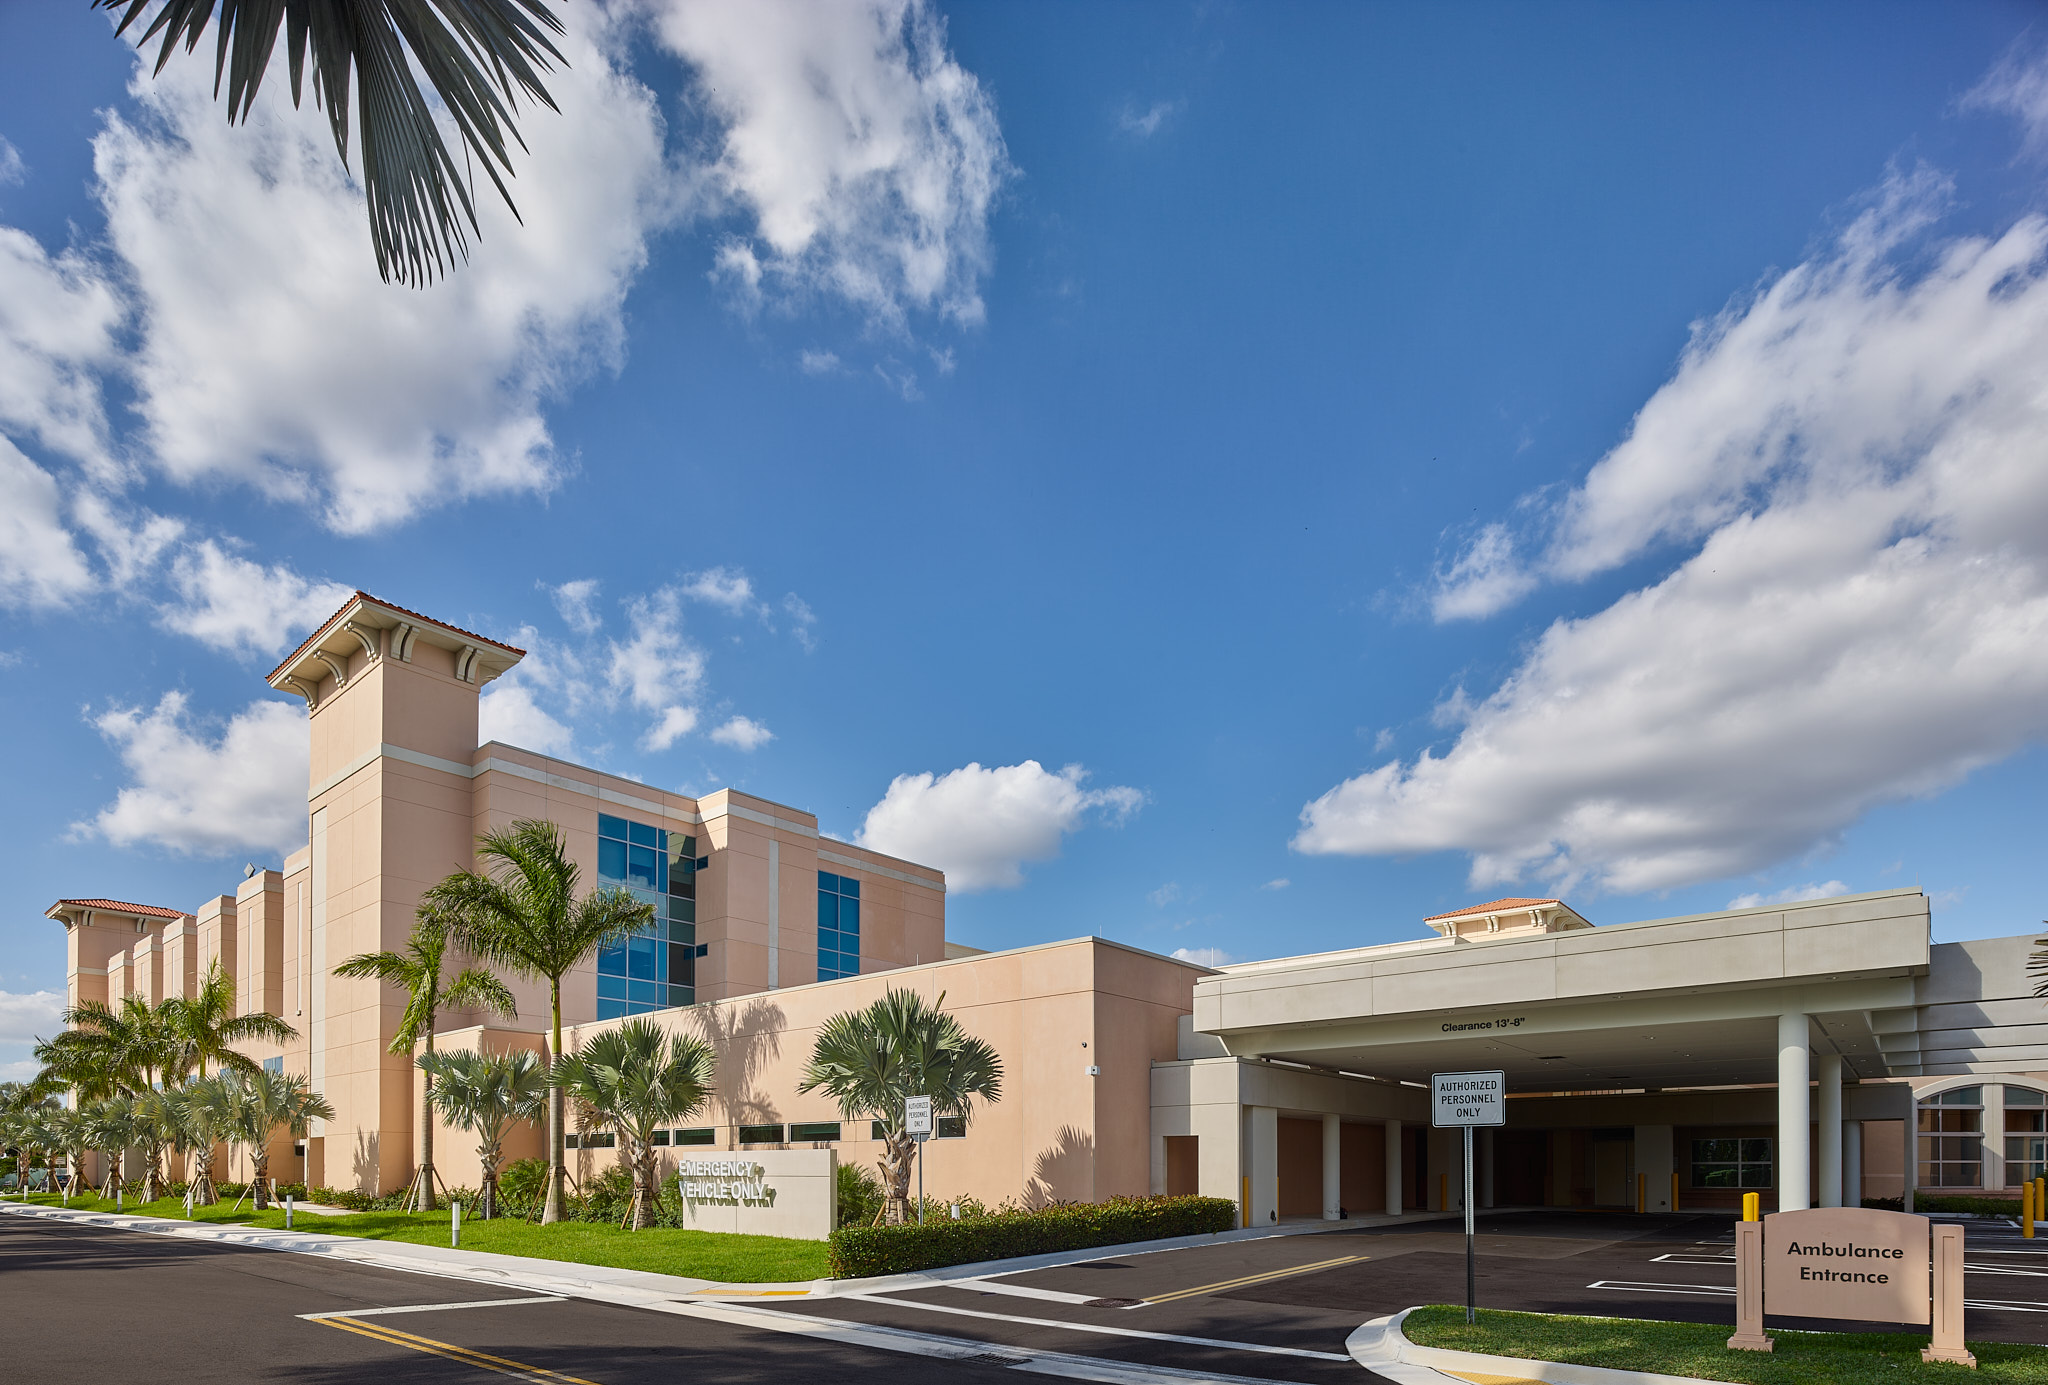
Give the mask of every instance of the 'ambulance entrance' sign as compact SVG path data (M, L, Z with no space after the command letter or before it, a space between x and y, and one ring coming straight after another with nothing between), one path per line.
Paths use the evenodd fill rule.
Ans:
M1505 1072L1497 1071L1432 1074L1431 1080L1432 1102L1432 1125L1441 1128L1466 1128L1505 1125Z
M1763 1218L1764 1302L1770 1315L1918 1324L1930 1323L1930 1251L1928 1223L1926 1217L1868 1208L1820 1208L1770 1214Z

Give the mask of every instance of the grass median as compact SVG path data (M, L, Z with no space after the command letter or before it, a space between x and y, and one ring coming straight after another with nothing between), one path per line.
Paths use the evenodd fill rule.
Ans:
M566 1222L543 1226L512 1218L483 1221L465 1217L461 1235L463 1249L619 1268L733 1283L778 1283L825 1278L829 1273L829 1248L826 1242L663 1228L630 1232L608 1223ZM450 1214L385 1211L322 1216L299 1211L294 1215L294 1230L444 1246L449 1244ZM285 1216L280 1206L257 1214L246 1199L237 1207L231 1198L211 1207L196 1207L190 1221L282 1230ZM125 1213L187 1220L181 1198L165 1198L149 1204L124 1203ZM73 1197L68 1206L75 1210L114 1212L113 1202L95 1197ZM31 1194L30 1205L67 1206L55 1195Z
M1770 1353L1730 1351L1725 1345L1733 1326L1479 1310L1478 1323L1467 1325L1463 1307L1429 1306L1408 1315L1402 1332L1417 1345L1519 1358L1692 1377L1741 1385L1906 1385L1921 1381L1980 1382L1984 1385L2048 1385L2048 1350L2032 1345L1973 1341L1968 1344L1980 1363L1975 1373L1959 1365L1922 1363L1919 1352L1928 1342L1926 1334L1771 1332L1776 1348Z

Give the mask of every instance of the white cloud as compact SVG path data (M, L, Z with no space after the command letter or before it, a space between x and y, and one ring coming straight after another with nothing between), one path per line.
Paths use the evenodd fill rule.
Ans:
M1170 955L1176 959L1206 968L1219 968L1240 960L1222 949L1213 947L1178 948Z
M1964 96L1961 103L1964 108L2003 112L2016 118L2021 125L2026 152L2035 158L2048 153L2048 59L2039 54L2030 55L2017 44L1976 87Z
M928 772L894 778L881 801L868 811L856 841L863 846L944 870L950 889L962 892L1022 886L1024 864L1054 859L1064 836L1081 828L1093 812L1121 824L1144 803L1144 794L1131 787L1083 788L1087 771L1073 764L1054 774L1033 759L1016 765L985 768L976 762L939 776Z
M718 606L735 615L748 613L758 607L750 578L742 571L721 566L687 576L681 588L682 594L694 600Z
M679 739L693 730L699 722L699 713L695 708L675 706L663 709L660 719L645 732L639 743L643 749L654 752L666 751Z
M774 734L765 726L744 716L734 716L711 732L709 738L715 742L750 752L774 738Z
M657 714L658 722L642 742L649 749L664 750L695 726L697 715L693 705L704 682L706 659L701 650L683 635L679 594L671 587L628 603L629 641L610 643L607 677L611 691L642 710Z
M992 104L977 80L947 53L942 22L925 0L868 0L824 6L771 0L741 5L715 0L650 0L659 42L694 68L703 100L721 128L701 177L753 219L750 233L731 237L719 252L717 275L749 304L773 294L840 299L884 326L899 327L911 313L929 312L970 324L984 315L978 285L989 264L988 212L1010 169Z
M807 653L816 651L817 643L814 631L817 618L811 607L795 593L786 593L782 603L783 610L791 618L793 635Z
M1159 131L1162 126L1179 113L1183 103L1178 100L1155 101L1142 112L1133 104L1126 104L1119 115L1119 128L1141 140L1149 139Z
M530 687L509 681L509 674L492 685L479 700L479 743L497 741L549 755L566 755L573 748L573 730L540 708Z
M30 1058L11 1061L0 1061L0 1081L28 1082L34 1079L41 1070L41 1065Z
M23 454L5 437L0 435L0 605L44 607L61 606L93 589L97 581L62 518L62 500L57 481Z
M1438 621L1484 618L1516 602L1534 588L1537 580L1521 568L1516 558L1514 538L1504 523L1493 523L1485 526L1448 568L1439 568L1430 604L1433 617Z
M1168 882L1157 889L1148 892L1147 898L1154 908L1161 908L1182 898L1182 891L1178 882Z
M106 424L97 372L115 358L115 331L124 316L119 297L102 272L78 253L50 256L35 240L17 229L0 225L0 426L35 438L108 476L115 469L107 454Z
M66 1005L66 997L62 992L45 990L23 993L14 993L0 990L0 1043L27 1043L37 1038L53 1038L61 1029L60 1016Z
M212 736L189 715L184 692L166 692L153 709L115 706L90 721L117 750L131 782L89 822L74 824L74 831L99 835L119 847L151 844L188 854L219 854L247 847L288 852L305 843L309 745L305 713L299 705L267 700L252 702Z
M0 186L7 186L23 182L26 177L26 165L17 148L3 136L0 136Z
M1259 887L1262 891L1277 891L1284 890L1290 887L1291 883L1290 879L1284 877L1272 879Z
M340 608L353 592L347 586L305 578L282 564L268 566L235 555L210 538L184 549L173 560L169 578L179 600L158 605L158 623L165 629L190 636L214 648L242 655L279 655Z
M595 599L600 587L599 579L587 578L567 582L551 587L541 584L543 589L548 591L563 621L577 634L587 636L595 633L602 626L602 619L595 609Z
M646 259L646 235L673 215L660 119L652 93L611 66L602 9L571 5L561 46L569 61L547 80L563 114L525 103L518 122L531 156L519 156L512 186L523 226L486 190L476 202L483 232L469 262L425 293L377 279L360 194L337 161L323 112L291 109L285 81L274 71L246 124L223 121L204 61L175 61L153 79L139 60L130 91L143 109L138 120L112 114L96 143L96 166L111 246L132 289L142 339L129 364L153 462L180 483L229 478L317 506L332 529L353 534L387 527L425 509L477 495L547 490L559 472L541 403L581 375L620 360L624 290Z
M2048 734L2048 400L2040 371L2048 352L2048 220L2030 215L1996 238L1927 243L1921 235L1946 195L1937 178L1896 176L1834 246L1699 328L1671 380L1646 403L1630 433L1560 506L1545 570L1566 579L1608 570L1661 546L1687 545L1668 575L1587 617L1555 621L1498 690L1458 709L1464 727L1448 751L1389 762L1345 781L1303 808L1297 850L1356 854L1467 851L1476 888L1523 879L1635 892L1753 872L1831 840L1874 805L1937 792Z
M806 349L799 352L799 365L804 374L816 376L829 375L841 373L842 368L839 356L835 352Z
M1726 908L1741 909L1822 899L1843 895L1849 892L1845 883L1839 880L1788 887L1771 893L1745 893L1730 900Z

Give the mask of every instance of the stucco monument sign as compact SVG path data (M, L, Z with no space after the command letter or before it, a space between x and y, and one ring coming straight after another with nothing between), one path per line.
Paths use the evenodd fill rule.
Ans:
M1763 1315L1931 1326L1932 1341L1922 1358L1976 1365L1963 1343L1963 1229L1954 1225L1933 1225L1923 1216L1865 1208L1821 1208L1783 1212L1736 1224L1737 1331L1727 1344L1734 1349L1771 1351L1772 1339L1763 1332Z

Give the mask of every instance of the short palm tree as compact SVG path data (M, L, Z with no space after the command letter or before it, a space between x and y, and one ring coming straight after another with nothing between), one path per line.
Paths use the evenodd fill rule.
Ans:
M82 1182L85 1156L93 1147L92 1132L81 1111L59 1107L53 1110L46 1119L47 1140L53 1153L63 1156L68 1167L68 1176L62 1187L63 1203L68 1206L69 1197Z
M288 1130L295 1137L304 1138L313 1119L334 1120L336 1111L320 1094L312 1092L305 1077L260 1069L252 1074L227 1072L211 1080L219 1092L223 1134L247 1150L251 1162L254 1205L259 1212L268 1208L268 1166L270 1141L279 1130Z
M477 1153L482 1173L480 1216L489 1220L497 1215L499 1195L499 1166L503 1163L505 1129L514 1121L532 1121L543 1113L550 1088L549 1073L537 1054L526 1050L494 1054L459 1050L421 1055L417 1064L434 1079L431 1096L442 1117L452 1126L474 1133L478 1137Z
M433 1053L437 1018L441 1009L484 1009L509 1019L518 1013L513 996L497 976L483 967L466 967L450 978L443 977L449 942L447 920L441 910L422 904L403 952L384 951L353 956L335 968L336 975L359 979L376 979L407 991L408 1003L388 1051L408 1055L423 1039L428 1056ZM419 1162L414 1179L411 1205L418 1211L434 1211L433 1126L431 1092L433 1068L423 1066L419 1112Z
M555 1065L553 1081L598 1123L617 1130L633 1173L633 1196L627 1220L634 1231L653 1225L656 1200L654 1131L688 1119L703 1107L711 1092L713 1056L709 1045L694 1036L666 1033L649 1018L637 1017L596 1035Z
M178 1143L178 1113L171 1094L153 1086L137 1094L133 1100L132 1112L135 1123L136 1143L141 1152L143 1169L139 1201L146 1203L154 1201L163 1194L163 1151Z
M885 1150L880 1166L887 1192L884 1215L890 1225L907 1219L909 1186L916 1143L904 1128L905 1099L917 1095L930 1096L935 1115L971 1119L973 1098L994 1102L1000 1099L1002 1064L991 1044L969 1035L957 1020L909 990L892 989L866 1009L833 1015L820 1029L798 1092L821 1090L838 1102L845 1120L869 1119L883 1126Z
M562 1056L561 979L603 947L618 944L653 919L653 909L621 889L600 889L579 895L580 871L568 855L561 829L549 821L521 820L479 837L476 852L486 871L459 870L425 892L424 902L448 920L453 941L482 959L549 984L551 1009L550 1056ZM550 1170L542 1222L551 1224L561 1218L564 1176L564 1105L558 1088L549 1101L548 1138Z
M382 277L424 286L467 246L463 223L478 233L466 178L443 141L414 71L422 72L461 135L466 156L472 153L510 206L501 172L512 174L505 136L519 139L511 114L519 90L553 108L538 73L563 57L546 36L564 26L542 0L231 0L223 6L216 48L216 92L226 76L229 122L247 117L283 28L293 102L300 104L302 70L310 63L315 102L326 110L339 156L348 165L353 83L373 246ZM217 0L164 0L138 41L163 36L155 67L160 72L181 41L188 52L197 46L214 14ZM150 9L150 0L91 0L95 8L125 11L116 30L123 33Z
M125 1094L106 1097L83 1107L81 1112L90 1146L100 1152L105 1162L106 1170L101 1189L101 1196L109 1200L115 1199L123 1188L122 1162L126 1151L139 1142L139 1124L136 1113L136 1098Z
M167 1110L174 1124L174 1145L179 1151L192 1154L188 1180L187 1202L191 1206L214 1205L219 1199L211 1168L213 1149L228 1133L232 1098L226 1074L208 1078L196 1078L165 1093Z
M171 1052L165 1071L175 1081L193 1073L205 1079L209 1062L218 1070L232 1069L246 1074L261 1070L258 1062L232 1047L239 1042L263 1042L281 1045L299 1037L295 1028L279 1016L263 1011L237 1015L236 985L216 960L191 995L164 1001Z

